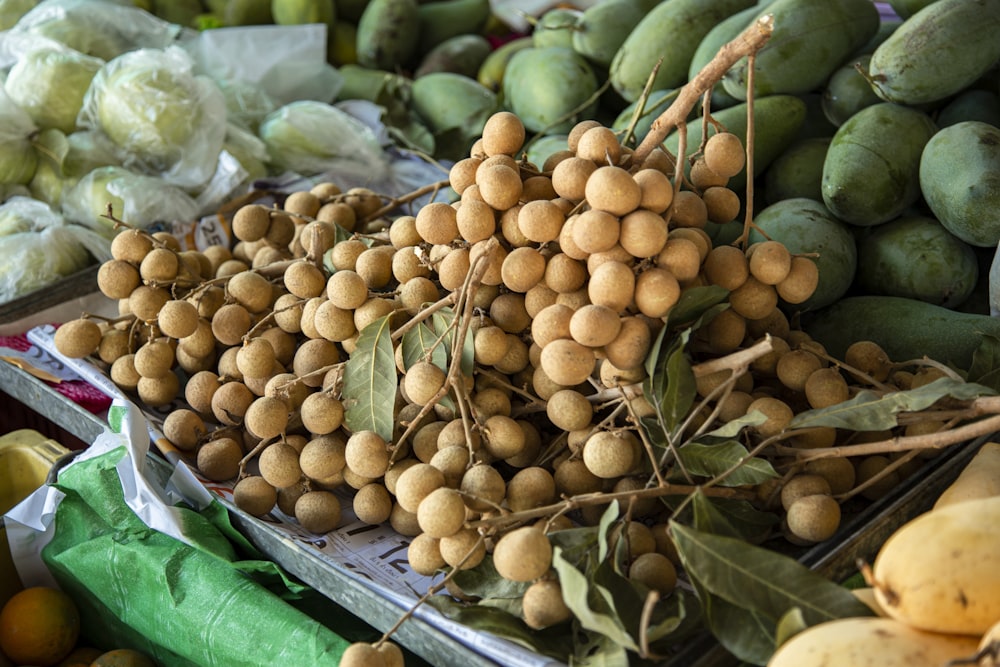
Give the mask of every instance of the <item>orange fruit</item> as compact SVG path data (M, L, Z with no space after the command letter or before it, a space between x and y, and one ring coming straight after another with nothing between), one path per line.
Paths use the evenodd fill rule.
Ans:
M126 648L120 648L107 651L99 656L91 663L90 667L156 667L156 663L151 658L139 651Z
M80 630L80 614L72 598L61 590L43 586L25 588L9 599L0 612L0 648L14 663L50 667L56 665L72 651L78 638Z
M57 667L89 667L96 658L104 653L103 649L87 646L78 646L59 663Z

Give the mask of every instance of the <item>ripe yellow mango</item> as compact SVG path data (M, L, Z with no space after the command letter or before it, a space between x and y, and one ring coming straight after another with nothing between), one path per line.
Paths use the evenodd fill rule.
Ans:
M1000 530L1000 496L947 505L920 515L898 528L886 541L875 558L870 584L876 589L876 599L891 617L921 629L938 632L970 635L978 638L1000 618Z
M985 442L949 487L944 490L935 503L934 510L959 502L996 496L1000 496L1000 442Z
M766 667L802 667L820 664L824 667L939 667L952 659L963 658L975 653L979 639L966 636L941 634L918 630L891 618L871 617L841 618L812 626L795 635L779 647Z

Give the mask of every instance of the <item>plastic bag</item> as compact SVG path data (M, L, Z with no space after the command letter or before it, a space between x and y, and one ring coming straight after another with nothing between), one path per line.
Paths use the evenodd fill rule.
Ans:
M159 176L169 183L188 189L197 189L212 176L225 136L227 122L225 100L217 84L207 76L194 74L192 60L180 46L172 46L164 49L141 49L127 53L108 62L95 76L85 96L78 120L80 127L102 131L117 146L121 164L137 172Z
M29 139L37 130L30 116L12 100L1 85L0 87L0 183L11 184L26 184L31 180L37 165L37 155Z
M113 221L103 217L110 205L114 216L134 227L145 228L155 223L193 219L198 213L199 207L196 201L183 190L156 177L135 173L123 167L115 166L98 167L85 175L67 192L63 194L62 213L68 219L86 226L110 238L116 233Z
M44 203L27 197L13 197L0 206L0 302L4 303L48 286L99 261L111 259L110 241L90 230L66 223L63 218Z
M68 191L86 174L99 167L118 164L113 145L102 134L92 131L77 131L68 135L55 128L41 131L33 141L38 149L39 158L35 173L29 184L31 195L58 210L61 206L63 193Z
M10 70L4 85L8 94L32 119L35 125L41 129L55 128L69 134L76 128L76 120L83 102L84 96L94 76L103 65L104 61L67 48L38 48L24 55Z

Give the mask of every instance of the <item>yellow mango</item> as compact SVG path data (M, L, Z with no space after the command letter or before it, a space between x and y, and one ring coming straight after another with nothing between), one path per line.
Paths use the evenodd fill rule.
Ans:
M769 661L766 667L805 667L815 665L826 667L940 667L951 659L967 657L976 651L978 639L966 636L942 634L922 631L890 618L872 617L841 618L812 626L795 635L780 646Z
M877 554L868 583L876 589L876 599L891 617L921 629L939 632L981 636L1000 616L1000 517L1000 495L988 498L952 504L919 515L896 530L886 541Z
M1000 667L1000 618L982 637L978 648L981 658L980 662L976 663L979 667Z
M995 496L1000 496L1000 442L985 442L949 487L944 490L935 503L934 510L958 502Z

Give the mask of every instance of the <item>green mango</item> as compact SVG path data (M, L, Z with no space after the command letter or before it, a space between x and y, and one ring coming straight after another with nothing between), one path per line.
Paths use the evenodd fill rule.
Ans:
M940 130L926 144L919 163L919 183L925 201L936 217L954 235L972 245L984 247L996 247L1000 238L1000 128L980 121L963 121Z
M417 53L419 32L416 28L419 23L419 6L416 0L370 0L359 21L358 26L356 51L358 64L368 67L393 71L397 69L408 69Z
M361 17L370 0L336 0L336 8L337 18L357 24Z
M492 50L491 45L487 39L481 35L475 34L463 34L445 40L429 51L422 59L420 64L414 72L413 77L418 78L432 72L448 71L475 78L483 62Z
M476 76L479 83L496 92L501 90L504 74L511 58L518 52L526 49L533 48L533 41L531 36L524 36L507 42L493 50L483 62Z
M555 153L564 150L568 150L568 135L564 134L552 134L542 136L532 142L528 145L524 155L528 162L541 169L548 158Z
M896 15L905 20L925 7L937 0L888 0L888 4Z
M750 232L749 241L753 243L769 239L782 242L792 254L816 253L815 261L819 270L819 283L813 295L803 303L792 306L797 311L815 310L827 306L844 296L854 281L857 265L857 249L853 234L847 225L832 215L822 203L806 198L794 198L782 200L766 207L756 215L754 221L756 228Z
M336 9L333 0L271 0L270 12L274 23L278 25L297 25L317 23L332 25L336 17Z
M938 128L925 112L884 101L857 112L838 129L829 148L823 170L822 194L824 203L835 216L851 224L862 226L878 225L893 219L918 200L921 194L919 173L921 152Z
M152 5L152 13L167 22L188 27L194 27L197 17L204 12L200 0L153 0Z
M804 197L822 202L822 191L821 187L823 166L832 137L814 137L797 141L774 160L764 173L764 198L767 204L772 204L785 199Z
M449 72L434 72L414 80L411 89L412 108L436 136L451 131L454 145L449 155L439 155L452 159L467 157L474 141L481 136L486 120L500 109L496 94L480 84L473 78Z
M633 133L634 144L638 144L648 133L653 122L673 103L677 96L677 90L652 90L644 104L641 113L636 123ZM617 132L624 132L630 125L641 101L637 101L630 104L621 111L611 125L611 129Z
M1000 318L994 318L987 315L963 313L912 298L876 295L849 296L815 313L803 315L801 322L803 330L823 345L831 356L842 359L847 348L854 342L868 340L878 343L893 361L902 362L925 357L966 370L971 367L973 355L986 334L1000 338Z
M972 293L978 281L979 271L977 256L972 247L950 233L936 219L917 215L901 217L872 229L858 238L858 254L857 285L864 293L914 298L948 308L954 308L965 301Z
M774 30L770 39L756 56L754 68L754 96L805 93L820 87L838 66L861 46L868 42L877 32L879 24L879 14L871 0L826 0L820 3L813 0L775 0L754 18L769 14L774 17ZM722 82L726 92L737 99L746 100L747 94L749 60L744 58L726 72Z
M369 68L354 64L343 65L339 70L342 76L342 85L337 96L337 101L356 99L378 102L383 94L393 94L400 93L408 96L412 81L394 72Z
M519 117L529 132L566 133L579 121L591 117L597 102L589 102L598 90L598 82L594 70L587 60L571 49L560 47L536 48L532 47L518 52L511 58L503 78L503 98L505 107Z
M806 104L799 97L787 95L776 95L756 99L754 105L754 125L755 129L753 159L755 174L761 174L795 139L806 117ZM745 145L747 133L747 103L741 103L712 113L712 117L726 129L740 137ZM698 122L686 123L686 146L688 156L698 149L702 134L702 124ZM729 179L729 187L740 193L746 186L746 170ZM665 138L664 145L675 156L679 147L679 133L675 131Z
M648 9L636 0L606 0L588 7L579 17L572 32L571 47L578 53L593 63L603 67L609 67L615 54L635 27L647 13Z
M913 14L874 51L868 73L876 93L885 100L908 105L916 105L939 101L961 91L981 77L1000 60L1000 0L939 0Z
M535 48L544 48L554 46L566 48L572 48L574 30L583 13L582 11L574 8L558 6L548 10L540 16L535 25L531 34Z
M687 81L690 63L698 46L707 33L719 22L737 12L754 5L753 0L663 0L646 14L629 35L615 54L609 70L609 79L613 87L626 101L633 102L640 97L655 66L662 60L653 82L653 89L677 88Z
M489 0L439 0L434 2L420 3L418 9L418 37L417 54L422 55L429 53L434 47L451 38L459 35L480 33L491 14Z
M857 50L857 55L870 54L883 42L902 25L903 19L898 17L884 16L880 16L880 20L879 27L875 35L864 45Z
M981 89L966 89L960 93L939 110L936 116L936 123L940 129L965 121L974 120L988 123L996 127L1000 127L1000 95L989 90Z
M265 25L274 23L271 4L270 0L228 0L222 13L223 23L228 26Z
M866 72L871 58L871 53L852 58L834 72L825 85L822 98L822 108L825 115L832 124L839 127L858 111L883 101L874 91L862 72Z

